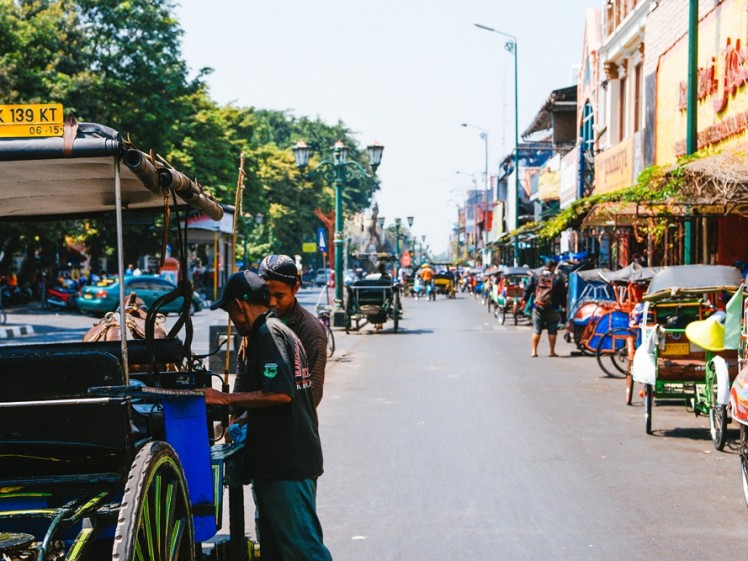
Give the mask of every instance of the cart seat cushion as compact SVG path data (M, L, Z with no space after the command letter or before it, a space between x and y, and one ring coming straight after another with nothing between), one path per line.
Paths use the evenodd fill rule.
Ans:
M674 381L704 382L706 374L705 371L705 362L703 354L701 358L662 358L658 357L657 364L657 378L661 380Z
M98 386L119 386L124 384L124 376L119 360L111 354L106 352L88 350L80 352L49 351L39 352L17 350L13 353L0 354L0 399L4 402L53 400L88 396L88 388Z

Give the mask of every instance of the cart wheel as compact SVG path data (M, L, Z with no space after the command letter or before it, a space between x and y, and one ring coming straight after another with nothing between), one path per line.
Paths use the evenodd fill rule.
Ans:
M130 469L119 512L113 547L113 558L122 561L132 561L140 559L148 559L154 561L195 561L195 549L192 516L185 478L179 459L171 446L161 441L154 441L146 444L137 454Z
M632 375L629 372L626 376L626 405L631 405L633 396L634 388L634 380Z
M653 397L654 389L652 384L645 384L645 400L644 404L645 418L645 428L647 434L652 434L652 419Z
M748 431L744 425L740 424L740 445L739 452L741 464L742 485L744 500L748 507L748 435Z
M625 344L626 340L615 337L616 333L623 335L629 334L628 328L616 328L609 331L599 338L595 354L598 363L601 368L609 377L620 378L626 376L628 369L628 350ZM621 348L615 348L619 341L625 343ZM611 350L605 348L605 344L611 344Z
M709 415L711 439L715 448L720 451L724 448L726 442L727 422L727 415L726 406L722 404L714 404L710 409Z

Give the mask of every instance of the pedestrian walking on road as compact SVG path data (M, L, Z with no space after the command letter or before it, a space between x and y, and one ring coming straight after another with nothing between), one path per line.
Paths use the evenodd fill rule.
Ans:
M316 411L311 392L311 382L306 356L301 342L290 329L279 320L270 308L270 291L264 280L248 270L231 275L221 296L210 308L226 310L238 332L247 339L247 348L238 370L233 393L225 393L209 388L204 390L207 404L229 406L235 415L245 409L247 413L247 430L242 479L253 482L259 516L259 538L263 561L331 561L332 557L323 542L321 525L316 512L316 495L317 479L323 472L323 463Z
M558 356L555 351L558 326L561 321L561 317L558 311L565 303L565 285L563 277L556 272L557 263L551 259L547 259L540 275L533 275L525 290L523 297L523 302L528 302L530 298L534 297L534 308L532 313L533 329L531 344L531 357L538 357L538 346L543 330L548 332L550 351L549 356L553 357Z

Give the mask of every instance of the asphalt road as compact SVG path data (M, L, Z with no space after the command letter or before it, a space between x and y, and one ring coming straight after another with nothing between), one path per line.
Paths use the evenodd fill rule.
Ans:
M642 401L625 406L623 380L606 378L592 358L570 356L571 346L559 341L560 358L548 358L546 338L541 343L539 358L529 358L530 326L501 326L477 301L461 293L455 301L404 301L405 314L400 333L393 335L391 322L378 334L369 326L349 335L336 330L337 352L328 367L324 398L319 410L326 473L319 479L318 506L326 541L335 559L412 561L617 560L674 560L740 558L748 548L748 510L743 501L734 427L726 452L715 451L708 437L708 419L694 416L682 405L656 405L653 417L654 436L645 435ZM54 327L32 339L78 338L95 320L72 313L51 317ZM195 352L207 350L208 326L225 322L225 313L204 311L195 315ZM319 291L301 291L301 302L313 308ZM31 310L20 319L42 323ZM11 323L21 316L11 313Z
M652 437L645 434L642 401L625 406L623 380L606 378L593 358L570 357L571 346L560 341L561 358L547 358L547 339L541 341L540 358L530 358L530 326L500 326L477 301L461 294L456 301L407 301L402 333L393 334L389 323L381 334L368 328L344 338L348 350L328 367L325 396L319 410L326 470L319 482L318 507L327 543L336 559L413 561L428 560L669 560L742 558L748 548L748 513L742 497L739 459L734 446L725 452L715 451L708 436L708 419L688 413L682 404L655 406Z

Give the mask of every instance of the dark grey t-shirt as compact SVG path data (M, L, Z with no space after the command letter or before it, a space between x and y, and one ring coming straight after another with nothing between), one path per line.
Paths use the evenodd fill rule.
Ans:
M246 453L243 477L257 479L286 479L297 480L318 478L323 472L322 453L318 430L318 422L312 396L310 374L303 345L290 329L270 312L256 321L248 338L246 363L238 369L234 392L249 392L258 390L286 394L293 399L290 403L263 408L252 408L247 410L247 427Z

